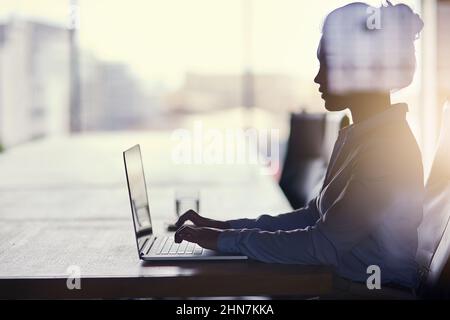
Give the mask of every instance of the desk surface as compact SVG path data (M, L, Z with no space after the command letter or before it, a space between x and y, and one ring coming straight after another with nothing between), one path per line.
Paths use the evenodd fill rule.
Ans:
M150 206L156 230L164 230L164 222L175 219L174 193L177 188L194 188L201 191L201 212L210 217L224 219L256 216L262 213L278 213L290 210L289 204L273 179L263 174L259 167L247 165L174 165L170 160L172 142L168 133L141 133L84 135L34 142L10 150L0 156L0 298L15 297L31 298L64 297L131 297L265 295L319 294L328 292L332 286L332 275L327 268L265 264L251 261L239 262L194 262L142 263L138 258L135 245L121 152L137 142L141 145L149 190ZM81 290L68 290L66 284L70 266L78 266L81 273Z

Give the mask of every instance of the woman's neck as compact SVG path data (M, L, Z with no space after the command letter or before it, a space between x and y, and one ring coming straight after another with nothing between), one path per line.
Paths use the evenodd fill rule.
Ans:
M363 121L373 116L382 112L388 108L391 104L390 95L389 93L357 93L359 94L354 94L350 97L350 101L348 107L350 110L352 115L353 123L358 123Z

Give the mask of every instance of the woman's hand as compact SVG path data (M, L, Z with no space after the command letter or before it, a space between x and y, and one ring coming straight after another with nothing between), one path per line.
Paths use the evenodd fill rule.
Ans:
M201 227L186 226L182 226L175 234L175 242L178 243L182 242L184 240L195 243L204 248L213 250L217 250L217 246L218 238L222 231L217 229Z
M203 217L199 215L196 211L192 210L188 210L183 214L179 217L178 221L175 224L176 227L179 228L187 221L191 221L194 225L194 226L201 227L205 227L219 229L226 229L230 228L229 224L227 222L215 220Z

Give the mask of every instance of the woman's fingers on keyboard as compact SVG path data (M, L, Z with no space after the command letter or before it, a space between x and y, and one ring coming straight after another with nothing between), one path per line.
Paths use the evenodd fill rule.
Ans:
M181 227L186 221L192 221L195 225L198 215L198 213L193 210L188 210L180 216L178 220L175 224L177 227Z
M175 241L176 243L180 243L184 240L191 242L196 242L196 236L198 232L198 231L195 227L189 226L182 226L175 234Z

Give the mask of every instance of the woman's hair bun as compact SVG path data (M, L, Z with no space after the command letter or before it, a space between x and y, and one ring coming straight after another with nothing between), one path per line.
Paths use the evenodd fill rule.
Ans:
M413 39L417 39L420 33L423 28L424 24L422 20L418 14L414 13L410 7L404 4L398 4L394 5L389 1L387 1L387 5L381 7L381 23L382 29L386 29L388 32L393 30L397 30L401 32L405 37Z

